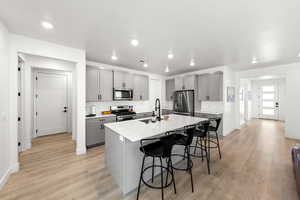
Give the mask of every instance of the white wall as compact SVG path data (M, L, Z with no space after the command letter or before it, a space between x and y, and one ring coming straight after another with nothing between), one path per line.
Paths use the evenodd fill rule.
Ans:
M87 114L89 111L91 106L94 105L96 106L96 111L99 112L106 110L109 110L110 106L125 105L133 105L135 111L138 112L150 112L154 110L155 102L155 97L150 95L152 94L150 92L149 95L149 100L147 101L119 101L97 102L88 102L86 105ZM86 65L101 69L105 68L106 69L111 69L127 71L131 73L141 74L149 76L149 92L151 91L153 87L150 80L153 79L160 80L162 85L161 90L161 100L162 108L165 108L165 83L164 79L165 77L160 75L143 72L135 70L126 69L121 67L110 65L94 62L88 61Z
M4 25L0 21L0 131L0 186L0 190L7 180L10 173L9 156L10 149L9 142L9 123L8 119L9 109L9 91L8 87L9 81L9 63L8 59L9 45L9 34L7 30Z
M236 110L236 105L238 105L238 100L237 96L238 94L238 89L236 79L236 72L226 65L224 68L223 74L224 72L223 81L223 100L224 104L223 121L223 135L225 136L229 134L236 129L239 128L239 123L237 119ZM229 87L235 87L235 101L233 102L227 102L227 88Z
M73 122L73 126L72 130L74 130L76 134L76 154L83 154L86 152L85 139L85 78L86 68L85 51L83 50L71 48L44 41L38 40L23 36L14 34L10 34L10 42L11 42L9 54L9 92L10 90L9 99L9 119L10 141L10 168L14 171L18 171L19 167L17 145L17 119L18 115L17 108L17 78L18 54L21 53L40 56L58 59L72 62L76 64L74 81L76 79L76 91L75 102L76 108L75 112L76 117Z

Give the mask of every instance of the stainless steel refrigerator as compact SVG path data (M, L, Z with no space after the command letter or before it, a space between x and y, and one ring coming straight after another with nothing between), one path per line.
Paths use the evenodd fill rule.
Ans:
M195 102L194 90L183 90L179 91L174 91L173 109L175 113L185 115L189 115L194 116Z

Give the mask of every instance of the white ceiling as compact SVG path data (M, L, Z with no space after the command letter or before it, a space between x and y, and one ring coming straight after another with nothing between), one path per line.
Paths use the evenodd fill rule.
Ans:
M12 32L73 47L86 49L88 60L96 61L111 64L115 64L130 68L145 70L139 62L140 59L145 59L149 64L147 71L164 74L165 65L169 64L170 74L185 72L203 68L233 64L237 69L251 68L250 62L254 56L260 62L279 62L296 59L300 51L300 0L225 0L138 0L47 0L23 0L0 0L0 20L4 22ZM49 31L43 29L40 25L41 20L47 20L54 24L54 29ZM130 41L133 37L138 39L141 44L137 47L131 46ZM174 53L174 59L170 61L167 57L169 49ZM111 56L114 50L119 59L112 63ZM194 67L188 66L192 56L196 62Z

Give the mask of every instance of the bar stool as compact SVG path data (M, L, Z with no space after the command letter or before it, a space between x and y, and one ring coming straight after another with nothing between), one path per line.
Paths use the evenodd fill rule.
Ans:
M215 134L215 138L211 137L210 138L210 142L214 144L214 146L210 146L210 148L216 148L218 149L220 160L222 157L220 147L219 139L218 130L219 127L221 122L221 118L219 117L215 118L210 118L210 124L208 128L209 133L212 132L216 133Z
M173 182L174 192L176 195L176 188L173 169L171 166L172 166L171 154L173 143L173 142L163 137L159 138L156 138L144 139L140 141L141 146L140 149L141 152L144 153L141 170L138 188L137 196L137 200L138 200L140 191L141 182L142 182L147 186L154 189L161 189L162 196L162 200L164 199L164 188L169 187ZM154 168L160 168L161 174L161 185L159 186L151 185L145 181L143 176L146 171L150 169L152 169L152 181L153 183L154 172ZM152 165L148 166L149 167L144 168L145 163L145 159L148 157L152 157L153 161ZM172 178L169 183L167 178L167 182L164 185L163 174L163 170L165 170L167 174L167 177L171 175ZM157 157L160 161L160 165L156 165L153 160ZM166 159L167 167L163 166L163 159Z
M177 133L170 134L164 138L166 138L171 141L173 141L173 145L180 145L184 146L184 150L183 154L171 154L171 158L174 157L183 157L183 159L184 161L186 157L187 159L187 166L183 168L176 167L173 165L171 165L172 168L176 170L187 171L189 172L191 178L191 182L192 192L194 192L194 188L192 171L193 163L190 156L190 146L192 142L194 135L195 130L195 126L185 126L184 129L183 134ZM167 179L168 181L168 177L167 175Z
M208 174L210 174L210 134L208 134L208 132L210 121L204 121L199 124L198 128L195 129L194 136L196 139L195 145L191 145L190 147L194 148L193 154L190 155L193 157L203 158L202 159L203 162L205 156L207 163ZM200 156L199 154L196 150L200 150Z

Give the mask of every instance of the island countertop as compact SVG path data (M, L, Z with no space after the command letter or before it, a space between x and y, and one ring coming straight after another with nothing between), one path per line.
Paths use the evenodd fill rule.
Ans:
M108 123L103 126L105 126L121 136L122 136L131 141L131 142L135 142L138 141L142 139L148 138L165 133L166 132L174 130L185 127L186 126L193 125L203 121L207 120L206 118L202 118L190 116L186 116L173 114L170 114L168 120L164 120L158 121L154 123L151 122L147 124L141 121L144 119L139 119L120 122Z

